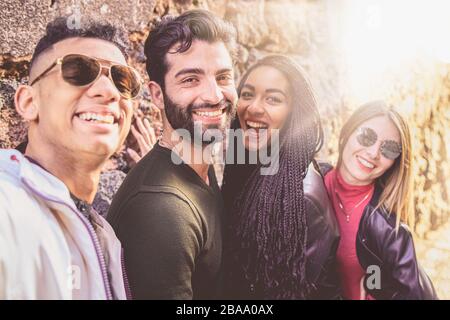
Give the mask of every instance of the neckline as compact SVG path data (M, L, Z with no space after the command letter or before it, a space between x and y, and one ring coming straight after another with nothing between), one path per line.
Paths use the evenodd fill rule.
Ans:
M49 171L44 167L37 161L33 158L29 156L24 154L24 156L27 160L33 164L37 165L38 166L42 169L49 173L50 174L52 173Z
M356 195L369 192L370 190L374 188L374 183L373 183L366 185L353 185L346 182L340 173L338 168L336 168L335 173L336 188L345 193L349 193L355 195Z
M201 185L204 188L213 193L215 193L217 183L217 179L215 177L215 173L211 171L214 170L213 165L208 165L208 173L209 185L199 176L195 170L186 163L178 154L174 152L175 156L182 162L178 165L172 163L173 165L178 166L182 166L188 170L185 171L189 173L190 178L194 179L196 183ZM170 157L169 161L171 161L172 154L172 150L166 147L159 144L159 141L155 146L158 150L164 153Z

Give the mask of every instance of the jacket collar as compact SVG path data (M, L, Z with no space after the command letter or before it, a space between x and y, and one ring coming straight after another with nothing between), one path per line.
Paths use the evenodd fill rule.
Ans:
M380 182L376 182L375 185L374 191L371 199L369 203L369 205L373 208L374 208L378 205L381 194L383 189L379 183Z
M19 151L12 149L7 150L0 150L0 168L12 175L19 180L31 191L46 200L67 204L74 208L74 204L70 196L69 190L63 182L38 165L31 162L21 153Z
M383 188L378 181L377 183L376 181L373 194L368 206L366 207L368 208L370 207L375 208L379 202L379 199L381 195ZM333 169L332 165L326 162L318 161L317 163L319 167L320 172L323 178L326 174Z

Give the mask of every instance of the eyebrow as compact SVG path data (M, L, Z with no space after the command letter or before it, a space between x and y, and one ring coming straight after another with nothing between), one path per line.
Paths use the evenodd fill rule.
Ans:
M264 92L268 93L279 93L286 97L287 97L284 91L283 91L279 89L272 88L264 90L266 91ZM255 91L255 87L254 86L249 84L246 84L242 87L244 88L251 89L249 90Z
M249 90L255 91L255 87L249 84L245 84L244 83L243 88L251 89Z
M192 74L205 74L204 70L203 70L199 68L186 68L181 70L175 74L175 78L181 76L179 75Z
M233 71L233 69L229 68L224 68L219 70L216 72L216 76L218 74L228 73L232 73Z
M267 89L266 92L269 93L279 93L286 97L286 96L285 92L279 89Z
M205 73L206 72L202 69L198 68L186 68L181 70L175 74L175 78L186 74L195 74L204 75ZM231 73L233 70L229 68L225 68L218 70L216 73L216 75L226 73Z

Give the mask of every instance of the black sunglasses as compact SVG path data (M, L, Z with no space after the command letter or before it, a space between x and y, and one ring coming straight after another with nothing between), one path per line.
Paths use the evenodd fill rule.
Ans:
M133 99L137 97L141 89L142 82L141 78L136 70L128 66L117 64L112 64L109 66L102 66L100 62L101 59L94 58L79 54L68 54L58 59L36 78L30 85L34 84L45 76L51 69L57 65L61 65L61 71L63 79L69 84L80 87L89 85L96 81L100 76L103 69L104 68L108 69L108 76L114 84L121 96L127 99Z
M395 160L402 152L402 148L401 144L393 140L384 140L381 145L380 150L382 155L386 158L391 160ZM365 147L369 147L373 145L377 142L378 136L376 132L370 128L364 127L358 129L358 133L356 137L359 144Z

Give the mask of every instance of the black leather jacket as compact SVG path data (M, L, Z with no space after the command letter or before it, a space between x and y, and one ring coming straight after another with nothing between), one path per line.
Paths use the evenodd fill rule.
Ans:
M340 236L336 218L331 204L329 200L323 180L319 171L311 164L303 181L304 195L307 212L307 223L308 227L307 240L307 246L306 275L308 282L312 285L313 289L306 299L341 299L341 292L336 272L335 259ZM232 266L233 272L232 281L226 285L226 298L237 299L266 299L262 291L264 291L258 285L245 280L242 274L236 266Z
M366 274L364 283L365 291L378 300L430 300L438 298L432 283L418 263L411 232L405 224L400 224L398 231L396 233L396 216L381 209L374 210L378 203L382 190L380 186L376 185L375 191L369 204L365 208L358 229L356 243L357 257L364 271L368 269L371 265L376 267ZM378 287L372 276L379 266L380 276L380 283ZM327 164L321 164L320 168L323 176L333 168Z
M307 279L316 289L309 295L308 299L341 299L341 291L339 285L339 279L336 272L336 253L340 239L339 230L334 211L326 190L321 174L315 167L314 162L309 166L307 174L303 180L304 196L306 202L308 231L307 236L307 249L306 272Z

